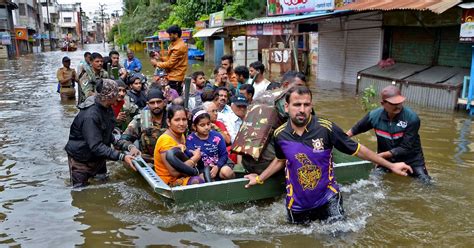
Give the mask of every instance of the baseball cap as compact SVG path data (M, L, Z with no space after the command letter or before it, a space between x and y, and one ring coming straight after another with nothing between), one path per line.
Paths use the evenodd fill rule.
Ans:
M245 105L243 106L248 106L248 103L246 98L242 95L236 95L231 98L231 103L242 106Z
M404 102L406 98L403 96L402 96L399 88L395 86L391 85L386 87L382 90L381 95L382 100L388 102L392 104L399 104Z

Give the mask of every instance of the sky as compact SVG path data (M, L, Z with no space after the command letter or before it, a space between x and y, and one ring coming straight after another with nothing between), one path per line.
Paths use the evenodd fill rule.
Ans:
M122 14L121 9L123 5L121 0L58 0L58 3L65 4L70 4L78 2L80 2L83 10L88 16L90 12L94 12L98 10L99 10L99 4L106 4L105 7L105 12L110 14L116 10L120 10L119 14L120 12Z

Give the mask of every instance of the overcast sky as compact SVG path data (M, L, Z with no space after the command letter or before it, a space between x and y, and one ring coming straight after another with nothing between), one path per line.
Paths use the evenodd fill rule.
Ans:
M107 13L111 13L115 11L116 10L120 10L119 14L123 12L121 12L122 4L122 0L58 0L58 3L64 4L65 3L69 4L73 3L80 2L83 10L88 16L89 12L94 12L99 9L99 4L106 4L105 7L105 12Z

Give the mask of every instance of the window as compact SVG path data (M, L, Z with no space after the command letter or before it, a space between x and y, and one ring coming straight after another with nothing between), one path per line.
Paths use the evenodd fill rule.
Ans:
M65 23L69 23L72 22L72 18L70 17L64 17L64 21Z
M19 3L18 8L19 6L19 15L22 16L26 16L26 7L24 3Z

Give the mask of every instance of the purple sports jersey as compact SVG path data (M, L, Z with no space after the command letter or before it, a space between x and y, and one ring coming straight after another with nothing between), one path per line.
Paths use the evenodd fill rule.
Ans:
M307 125L301 137L292 129L290 122L283 125L279 128L275 130L275 149L276 157L280 159L287 159L285 170L286 175L287 203L287 207L293 211L303 211L323 206L335 194L340 190L335 180L334 175L332 156L332 149L335 147L342 152L349 154L356 154L359 148L359 144L353 141L338 127L328 120L312 116Z

